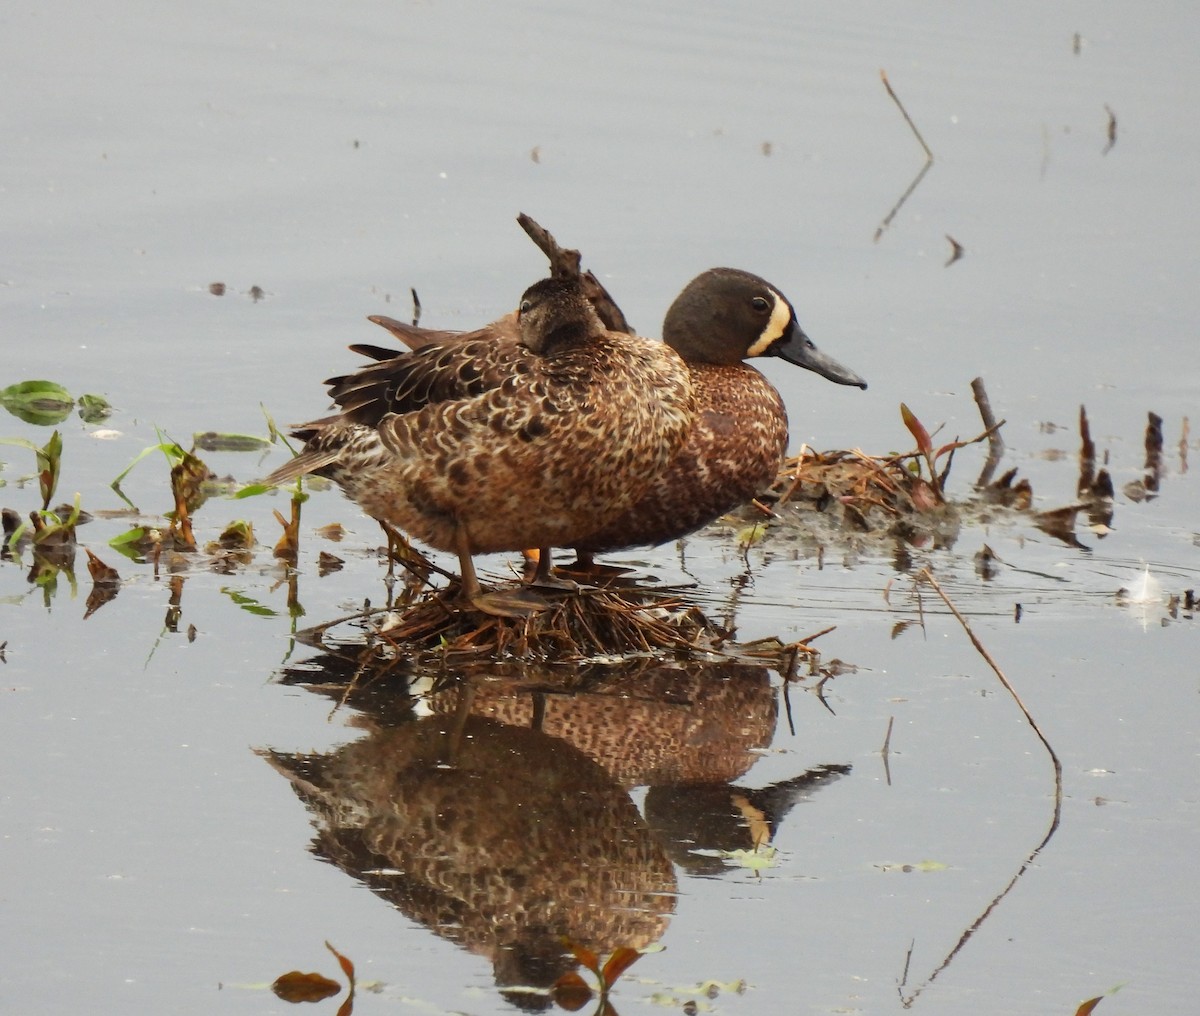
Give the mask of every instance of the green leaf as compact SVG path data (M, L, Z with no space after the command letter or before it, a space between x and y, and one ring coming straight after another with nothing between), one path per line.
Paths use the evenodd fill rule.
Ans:
M149 531L144 527L135 527L110 539L109 544L112 548L130 560L141 563L145 557L146 539Z
M123 546L140 542L146 535L147 530L143 527L135 527L127 531L114 537L109 540L109 545L118 549Z
M278 612L261 604L257 600L225 587L222 591L236 604L244 610L257 616L268 617L278 617Z
M112 414L112 406L103 396L92 394L84 394L79 397L78 401L80 418L86 423L97 424L107 419Z
M69 392L59 384L43 380L32 380L17 383L0 390L0 404L13 415L26 422L37 425L54 425L65 419L74 407L75 403Z
M271 443L269 439L251 435L227 433L219 433L211 431L193 434L193 441L196 448L209 452L251 452L265 450L271 448Z
M242 499L263 494L268 493L276 489L274 486L260 483L254 483L242 487L231 495L235 499Z
M110 487L128 504L132 505L121 489L120 484L132 470L142 459L156 451L162 451L172 466L184 460L186 453L176 442L165 441L145 448L137 454L128 466L110 483Z
M37 452L40 488L43 499L43 509L47 509L56 489L61 465L62 442L61 433L55 430L46 445Z

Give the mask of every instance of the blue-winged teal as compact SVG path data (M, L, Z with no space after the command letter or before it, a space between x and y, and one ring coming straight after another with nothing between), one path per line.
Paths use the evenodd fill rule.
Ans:
M569 543L586 563L592 554L669 541L691 533L763 491L775 479L787 449L787 415L779 392L745 359L775 355L837 383L867 388L866 381L817 349L799 326L792 306L779 290L751 272L716 267L693 279L672 303L663 323L663 340L687 362L696 400L696 411L687 436L667 468L656 474L638 502L585 537ZM475 331L463 333L423 329L381 316L370 317L413 349L433 343L484 342L510 346L518 341L519 325L513 314ZM390 354L378 347L360 346L361 353L382 357Z
M460 340L394 356L327 382L341 413L298 429L306 448L266 480L278 484L308 472L329 476L373 518L459 557L464 598L480 610L506 614L526 612L537 604L532 598L481 593L471 558L478 553L573 545L629 509L670 462L691 425L693 401L688 368L671 348L644 339L606 331L575 282L547 278L526 290L515 318L518 341Z

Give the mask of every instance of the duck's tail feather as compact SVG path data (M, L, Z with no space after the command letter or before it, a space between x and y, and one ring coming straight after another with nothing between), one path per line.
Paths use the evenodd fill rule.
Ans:
M293 481L301 476L318 472L338 461L340 454L340 448L315 448L304 450L284 465L272 472L262 483L270 485L279 485Z

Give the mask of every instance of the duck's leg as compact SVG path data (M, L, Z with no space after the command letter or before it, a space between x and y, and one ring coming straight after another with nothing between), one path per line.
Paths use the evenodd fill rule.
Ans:
M579 588L577 583L569 579L556 576L553 571L552 547L540 547L537 551L537 563L535 572L530 580L530 584L536 587L569 591L574 591Z
M584 550L576 550L576 560L564 569L568 574L577 575L584 581L598 585L606 583L629 573L632 569L627 567L602 565L596 563L592 552Z
M484 594L474 568L467 527L459 521L455 528L455 543L459 560L461 580L461 597L473 608L481 612L496 616L509 617L523 617L550 606L547 601L524 587L507 591L499 590Z

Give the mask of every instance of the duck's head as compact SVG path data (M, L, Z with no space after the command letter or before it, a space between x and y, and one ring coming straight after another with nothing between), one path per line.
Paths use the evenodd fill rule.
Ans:
M552 277L540 281L527 289L521 299L518 310L518 321L521 343L535 353L543 355L583 344L606 331L603 324L576 280Z
M791 363L813 371L836 383L867 388L867 384L861 377L818 349L800 327L791 304L780 291L756 275L732 268L713 268L696 277L682 291L668 310L663 327L663 339L687 361L730 366L752 356L779 356Z

